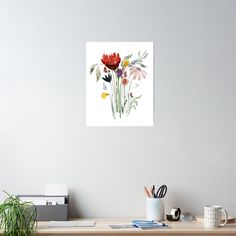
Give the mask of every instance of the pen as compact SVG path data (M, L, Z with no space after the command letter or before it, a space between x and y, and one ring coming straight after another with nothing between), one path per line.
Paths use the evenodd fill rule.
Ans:
M154 184L151 191L152 192L152 196L154 199L155 195L155 186Z
M151 196L147 188L145 187L144 186L144 191L147 197L151 198Z
M165 226L166 226L165 223L159 222L154 220L153 222L160 225Z

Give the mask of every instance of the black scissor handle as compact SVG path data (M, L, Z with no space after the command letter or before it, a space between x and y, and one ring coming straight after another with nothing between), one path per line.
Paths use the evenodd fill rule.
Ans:
M155 197L158 198L164 198L167 192L167 186L166 185L162 185L161 188L160 186L156 193Z

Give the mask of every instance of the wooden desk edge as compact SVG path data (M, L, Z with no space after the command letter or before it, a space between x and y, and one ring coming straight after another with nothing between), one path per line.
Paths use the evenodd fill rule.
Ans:
M150 235L163 236L178 236L182 235L187 236L187 235L194 236L215 235L219 236L234 235L236 236L236 224L231 224L221 228L207 230L203 228L203 224L195 222L191 223L173 222L175 223L169 222L165 222L171 227L168 229L150 229L146 230L136 229L112 229L107 225L114 224L131 224L132 219L128 218L122 219L123 218L115 219L110 218L106 219L101 219L103 218L98 219L94 218L95 219L77 219L80 220L94 220L96 223L95 227L64 228L47 228L47 222L38 222L38 228L35 236L41 236L39 235L46 236L103 236L101 235L108 236L134 236L135 234L138 236L146 236Z

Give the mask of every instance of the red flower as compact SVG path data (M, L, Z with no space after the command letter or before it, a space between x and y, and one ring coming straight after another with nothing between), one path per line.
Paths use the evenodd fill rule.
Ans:
M121 59L118 52L117 54L115 53L109 55L103 54L103 58L101 59L102 63L108 67L108 68L112 70L116 70L118 67L120 63Z

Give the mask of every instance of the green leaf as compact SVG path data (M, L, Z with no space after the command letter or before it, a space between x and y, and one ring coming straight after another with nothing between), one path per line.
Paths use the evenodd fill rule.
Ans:
M99 67L97 67L96 70L96 79L98 82L101 76L101 73Z
M128 110L127 117L130 113L132 108L134 108L136 111L136 106L131 104L130 105Z
M146 68L148 66L143 65L145 64L140 63L139 64L142 68Z
M132 56L134 54L131 54L125 57L124 56L124 60L129 60Z
M130 106L133 105L137 106L138 104L138 103L137 99L136 99L132 100L132 102L130 104Z
M142 55L142 57L143 59L146 53L146 49Z
M138 56L140 59L140 55L141 53L139 49Z
M128 108L127 117L130 113L132 108L134 108L136 111L136 109L138 105L138 101L136 101L142 97L142 95L140 95L140 96L132 98Z
M147 53L141 58L144 59L147 57L148 53Z
M139 99L143 96L141 95L139 96L134 98L134 100Z
M90 74L92 74L92 72L93 72L95 68L98 64L93 64L90 68Z

